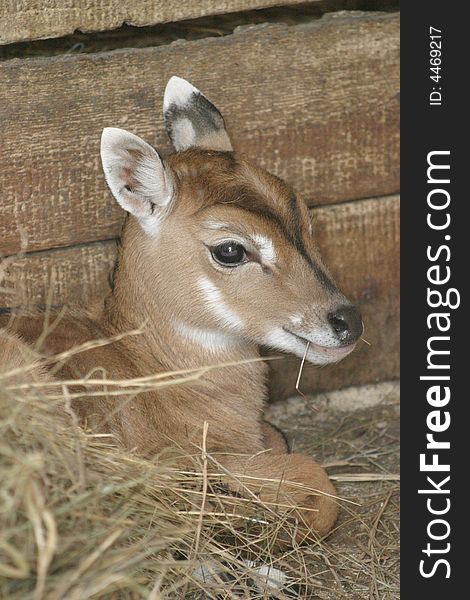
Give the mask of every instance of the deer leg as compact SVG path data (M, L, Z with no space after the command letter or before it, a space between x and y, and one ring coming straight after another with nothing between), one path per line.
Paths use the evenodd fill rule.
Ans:
M262 421L261 426L263 437L263 444L266 449L271 449L276 454L281 454L290 453L290 448L287 440L283 432L278 428L266 421Z
M246 497L253 493L277 512L287 512L299 521L299 534L296 541L304 541L312 531L322 536L327 534L334 525L338 515L338 504L334 497L336 492L324 469L310 457L297 454L274 454L270 452L249 456L224 456L219 462L235 476L228 482L231 489L237 493Z

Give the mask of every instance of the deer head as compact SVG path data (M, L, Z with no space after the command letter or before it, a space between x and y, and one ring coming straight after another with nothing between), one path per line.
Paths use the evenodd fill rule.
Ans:
M162 327L170 327L206 348L246 342L262 345L303 356L309 341L307 358L311 363L324 364L336 361L352 351L363 329L360 313L341 293L323 264L317 250L307 207L286 183L234 153L220 112L200 91L181 78L172 77L165 90L163 111L166 128L176 152L163 160L155 149L138 137L121 129L105 128L102 135L101 154L106 180L114 197L129 215L124 228L120 262L128 265L125 283L117 281L122 293L131 294L137 313L149 316Z

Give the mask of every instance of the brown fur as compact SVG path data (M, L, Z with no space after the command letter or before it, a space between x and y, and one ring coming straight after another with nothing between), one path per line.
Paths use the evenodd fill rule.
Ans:
M229 152L193 148L170 156L165 165L176 192L160 232L155 238L144 233L137 218L129 215L124 226L112 290L106 300L84 312L71 311L57 316L49 333L42 338L41 353L49 356L69 350L79 344L141 329L140 335L130 335L107 345L77 354L57 367L56 378L77 379L90 375L115 379L135 378L168 371L258 358L258 345L271 327L281 327L292 314L303 312L307 328L322 327L328 311L346 300L332 282L318 255L311 233L307 210L282 181ZM228 469L240 474L305 484L306 488L250 481L246 484L264 500L297 505L297 516L312 530L325 535L335 523L338 511L336 502L329 496L336 493L324 470L310 457L287 453L287 446L281 434L262 420L266 391L267 366L261 361L211 370L200 379L186 384L143 393L133 397L105 397L77 400L74 405L75 412L95 430L112 433L119 444L149 458L174 445L192 453L201 442L204 422L208 422L207 449ZM229 221L232 232L267 235L278 252L274 264L264 264L261 258L230 272L211 263L207 248L221 234L206 226L208 221ZM199 287L200 277L210 278L229 307L243 318L243 331L238 333L215 317ZM16 317L8 325L26 342L33 345L42 335L43 317ZM10 336L0 349L0 364L9 366L23 361L24 345ZM205 346L178 331L175 321L199 331L220 333L221 343ZM12 354L14 342L21 351Z
M201 302L193 304L174 281L174 264L185 272L186 289L191 289L192 263L196 250L173 246L169 250L160 238L161 253L150 247L135 220L128 218L123 233L113 292L106 299L103 307L96 306L90 313L72 313L58 318L50 334L45 337L41 351L47 355L60 353L91 340L110 337L142 326L142 335L128 337L112 344L76 355L59 370L57 377L75 379L92 373L117 379L132 378L165 371L258 357L257 345L249 342L237 345L229 352L204 354L186 340L177 338L171 328L166 327L170 314L187 311L195 325L211 327L211 322ZM254 459L248 457L272 446L277 452L286 450L285 442L261 423L266 391L266 366L261 362L212 371L196 383L144 393L126 403L116 412L116 398L102 398L75 402L74 409L93 429L112 433L123 446L151 458L173 443L194 453L194 444L201 444L203 422L208 421L208 452L245 453L247 458L223 458L226 467L256 477L287 479L333 495L334 489L324 471L310 458L298 455L264 454ZM169 239L185 239L185 228L197 226L197 222L212 207L211 217L226 216L227 209L235 215L237 208L228 204L240 185L241 172L248 172L241 188L256 195L258 187L274 184L270 190L273 200L278 202L280 187L286 195L290 191L269 175L256 181L257 172L222 155L188 151L168 160L178 177L181 221L174 226L176 231L167 233ZM325 534L333 524L337 513L336 503L327 497L297 490L291 493L291 500L300 506L317 507L319 512L304 513L305 520L319 533ZM39 337L43 328L42 317L16 317L10 326L32 345ZM264 312L277 316L282 307L279 288L276 294L278 302L275 307L266 302ZM238 312L250 317L250 299L245 299L246 309L239 299ZM238 219L253 220L253 227L259 229L258 217L242 213ZM272 500L278 492L272 490L261 493L261 499ZM194 185L199 191L200 205L194 206ZM323 292L312 287L307 293L320 297ZM252 323L255 328L259 312L252 309ZM290 259L292 268L301 269L293 255ZM146 265L145 276L139 276L142 265ZM252 294L259 295L261 289L255 288ZM5 362L5 348L0 362ZM238 284L241 288L246 285L242 280Z
M45 381L47 378L47 373L41 363L41 357L30 346L26 344L16 335L0 329L0 374L3 376L1 382L5 385L12 385L16 383L28 383L38 381Z

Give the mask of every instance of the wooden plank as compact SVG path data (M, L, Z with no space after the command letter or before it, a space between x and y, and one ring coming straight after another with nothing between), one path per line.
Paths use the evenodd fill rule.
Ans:
M212 15L264 8L278 5L280 1L270 0L202 0L185 2L180 0L135 0L131 1L115 0L101 0L92 3L88 0L48 0L45 4L44 0L11 1L3 0L0 4L0 44L64 36L79 30L83 32L103 31L117 28L124 24L143 26L196 18ZM297 4L305 0L282 0L283 5ZM315 3L320 0L308 0Z
M398 374L399 353L398 310L399 302L398 225L399 200L397 196L367 200L320 208L313 211L315 232L325 260L342 288L362 309L365 326L365 337L372 345L360 344L355 352L341 363L320 369L312 366L305 367L301 385L303 391L326 390L350 385L395 378ZM17 306L23 303L46 304L48 295L49 282L53 276L53 292L50 297L53 304L80 302L84 303L104 295L108 289L108 277L115 254L115 242L103 242L74 248L29 254L12 265L7 283L0 287L11 287L14 281L19 282L20 293L16 296L0 291L0 306ZM291 357L273 363L271 394L276 399L283 398L294 393L299 361Z
M399 377L399 199L397 195L377 200L365 200L314 210L314 227L326 263L343 291L361 310L365 327L364 337L371 345L360 342L356 350L348 357L338 364L320 368L310 365L305 366L301 381L301 392L324 391L352 385L375 382ZM274 364L270 386L272 399L280 399L297 394L295 387L300 361L294 358L287 358Z
M201 88L223 111L236 148L289 182L312 204L325 204L343 200L392 194L399 190L399 106L398 19L396 15L352 16L348 15L290 27L282 26L255 27L232 35L145 49L123 50L103 54L6 61L0 64L0 124L2 132L0 186L0 254L17 254L23 234L31 251L114 238L121 227L122 213L106 190L99 159L99 139L103 126L124 127L155 143L164 151L170 150L161 117L162 93L169 77L177 73Z
M4 259L5 264L0 263L0 277L6 270L6 275L0 281L0 307L30 307L50 305L59 307L65 303L86 305L91 300L104 296L109 290L109 277L114 264L116 253L116 241L106 241L69 248L27 254L19 259Z

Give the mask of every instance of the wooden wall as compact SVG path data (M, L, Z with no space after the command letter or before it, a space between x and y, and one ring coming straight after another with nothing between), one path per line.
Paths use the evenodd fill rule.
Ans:
M202 17L284 5L295 5L305 2L305 0L100 0L93 1L87 0L24 0L1 0L0 5L0 44L57 37L71 34L77 30L87 32L111 30L125 24L137 26L152 25ZM309 0L310 4L320 0Z
M46 299L54 304L94 298L105 293L123 216L105 187L99 160L99 140L103 126L121 126L142 136L164 152L170 150L161 119L162 92L169 77L176 73L200 87L222 111L237 149L294 185L312 208L315 230L327 263L346 292L362 307L368 342L338 366L321 369L307 367L302 382L302 390L323 390L398 376L398 325L399 57L399 23L397 14L340 13L294 26L276 25L252 27L223 37L179 42L164 46L101 53L4 61L0 63L0 125L3 139L0 148L0 254L7 258L8 274L0 286L0 307L44 303ZM272 383L273 396L281 397L293 392L298 363L295 358L276 362ZM222 3L228 11L273 4L246 0L226 2L162 3L166 8L198 5L202 14L222 12ZM66 32L66 28L59 32L34 30L30 37L45 37ZM115 0L109 0L102 5L115 5ZM171 14L159 20L173 20Z

